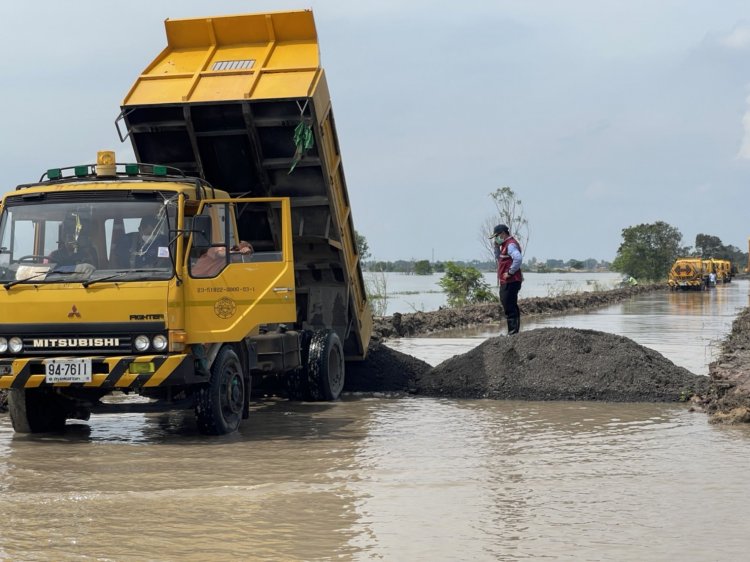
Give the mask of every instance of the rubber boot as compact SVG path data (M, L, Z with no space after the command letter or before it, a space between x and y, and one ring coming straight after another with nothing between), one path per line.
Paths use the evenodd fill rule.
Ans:
M518 321L518 317L508 317L507 319L508 335L512 335L518 333L519 328Z

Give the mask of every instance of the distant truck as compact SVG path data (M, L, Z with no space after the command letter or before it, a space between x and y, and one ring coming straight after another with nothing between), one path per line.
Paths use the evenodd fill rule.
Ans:
M49 169L38 182L22 185L3 198L0 219L0 386L9 390L9 411L16 432L59 431L70 418L87 419L90 413L194 409L198 430L209 435L233 432L248 415L252 380L255 375L281 377L292 400L336 400L344 387L346 359L364 359L372 329L340 153L324 72L320 66L316 31L311 11L165 21L168 45L140 75L124 100L117 130L132 141L138 162L119 164L111 150L98 153L96 164ZM115 390L149 399L136 401L109 398Z
M732 265L729 260L709 258L709 259L704 260L704 268L709 274L714 273L716 277L716 283L729 283L732 279Z
M702 290L707 286L708 272L707 266L701 258L678 258L675 262L670 270L668 277L668 284L671 289L676 290L680 289L685 290Z
M670 288L674 290L681 289L689 289L702 290L707 288L711 285L710 281L712 272L715 276L715 283L726 283L731 282L732 276L732 268L730 260L715 259L711 258L707 259L697 258L678 258L673 265L668 276L668 284Z

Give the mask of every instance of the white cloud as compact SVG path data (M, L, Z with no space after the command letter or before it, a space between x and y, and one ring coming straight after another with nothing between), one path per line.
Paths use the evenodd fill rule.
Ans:
M738 153L737 158L746 160L750 160L750 95L746 100L749 106L742 118L743 136L740 148Z
M730 49L743 50L750 48L750 25L746 24L739 24L729 33L719 38L719 43Z

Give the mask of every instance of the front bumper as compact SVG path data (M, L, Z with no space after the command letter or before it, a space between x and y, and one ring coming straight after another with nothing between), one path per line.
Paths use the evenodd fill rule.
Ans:
M85 383L46 383L45 362L48 358L35 357L29 358L12 358L0 359L0 389L17 388L65 387L124 389L138 390L143 388L198 384L207 382L207 378L196 371L194 357L184 354L172 355L127 356L113 357L91 356L92 366L92 381ZM146 369L151 370L149 364L153 366L153 372L140 372ZM140 364L137 369L131 368L132 364Z

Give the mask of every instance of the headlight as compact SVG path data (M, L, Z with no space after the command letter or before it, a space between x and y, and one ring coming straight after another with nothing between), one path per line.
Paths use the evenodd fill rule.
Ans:
M4 353L7 351L8 347L8 342L6 338L2 337L0 337L0 353Z
M168 343L168 339L163 335L155 335L152 341L153 348L157 351L164 351L167 347Z
M150 342L148 337L144 335L140 335L135 338L134 343L135 350L139 352L144 352L149 348Z
M11 337L8 343L9 350L13 353L20 353L23 349L23 343L20 337Z

